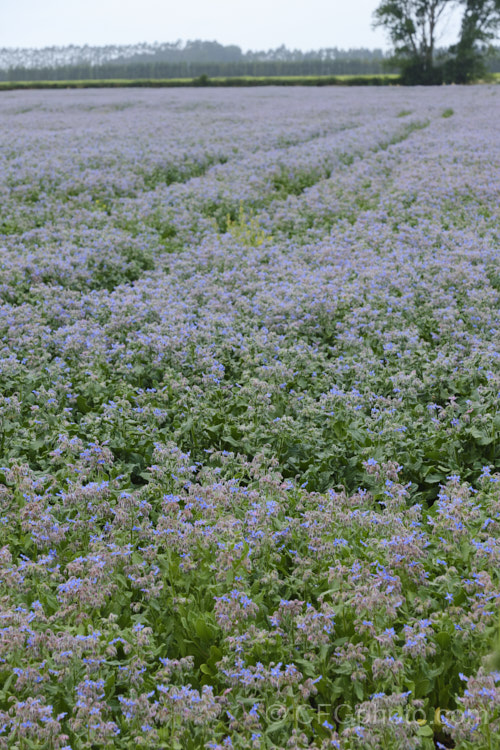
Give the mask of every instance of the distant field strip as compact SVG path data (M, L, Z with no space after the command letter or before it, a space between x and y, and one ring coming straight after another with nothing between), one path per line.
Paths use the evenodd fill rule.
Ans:
M407 89L399 87L123 88L95 90L3 91L0 103L0 749L280 750L286 748L415 750L497 748L500 742L500 301L499 166L500 88L496 85Z
M33 89L104 88L140 87L153 88L202 87L221 87L284 86L365 85L389 85L397 83L399 75L391 74L325 75L275 76L238 76L228 77L166 78L106 79L26 81L0 81L0 90Z

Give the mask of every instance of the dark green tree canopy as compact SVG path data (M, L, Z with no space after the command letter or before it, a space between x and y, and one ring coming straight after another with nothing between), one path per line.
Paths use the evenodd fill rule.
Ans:
M493 40L500 27L500 0L464 0L462 4L464 8L464 12L462 20L461 39L473 44L480 43L484 44Z
M394 50L394 59L402 69L403 80L407 83L433 84L446 80L460 82L465 82L484 73L483 59L489 42L494 39L500 25L500 0L383 0L374 13L374 25L387 28ZM445 54L440 50L440 60L436 59L436 48L440 25L455 8L462 8L461 30L458 42L447 50Z

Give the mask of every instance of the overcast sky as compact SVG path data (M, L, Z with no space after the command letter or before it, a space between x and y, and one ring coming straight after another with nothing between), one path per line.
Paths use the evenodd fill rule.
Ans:
M268 49L284 44L288 47L305 50L323 47L387 47L386 38L381 30L371 30L372 13L378 4L377 0L0 0L0 47L37 47L73 44L103 45L108 43L165 42L191 39L216 40L224 44L236 44L245 49Z
M389 45L384 30L372 30L372 15L380 0L0 0L0 47L38 47L73 44L84 45L124 44L142 42L171 42L190 39L215 40L225 44L238 44L243 50L275 48L284 43L287 47L306 50L324 47L362 47L387 49ZM450 43L454 25L450 20L443 42Z

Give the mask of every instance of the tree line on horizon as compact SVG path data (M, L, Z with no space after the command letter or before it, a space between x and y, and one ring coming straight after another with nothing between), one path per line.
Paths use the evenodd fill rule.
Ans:
M388 55L383 50L366 48L340 49L336 47L305 51L288 49L285 45L269 50L243 52L238 45L224 45L214 41L191 40L183 42L125 45L48 47L40 49L18 48L0 48L0 81L54 80L143 79L218 77L252 77L346 75L376 75L387 71L385 66Z
M483 76L488 72L500 72L500 47L493 47L492 41L500 24L500 0L382 0L374 15L374 25L386 27L393 46L392 50L360 48L340 49L336 47L305 51L288 49L285 45L269 50L243 52L238 45L223 45L216 41L190 40L186 42L141 43L130 45L83 46L71 45L40 48L0 48L0 81L13 81L188 78L209 77L247 77L369 75L400 72L402 83L419 84L450 82L467 82ZM446 9L457 2L464 8L459 40L447 49L437 47L439 23Z
M190 40L185 42L178 40L174 42L150 43L140 43L129 45L109 45L101 46L83 45L50 46L42 48L0 48L0 70L21 69L56 68L66 66L74 66L131 65L141 63L153 64L162 63L176 64L191 63L199 64L206 63L305 62L310 61L321 61L325 62L355 60L381 61L387 58L387 53L380 49L357 48L343 49L336 47L305 51L294 49L288 49L285 45L267 50L249 50L244 53L238 45L224 45L216 41Z

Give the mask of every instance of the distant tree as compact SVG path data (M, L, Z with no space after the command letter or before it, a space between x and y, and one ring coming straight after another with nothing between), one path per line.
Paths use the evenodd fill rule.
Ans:
M383 0L374 13L374 26L382 26L388 31L394 50L392 61L400 67L404 84L433 84L445 81L462 83L479 78L485 71L485 54L500 25L500 0ZM439 34L439 27L449 9L461 7L463 11L459 40L447 50L437 53L436 44Z
M496 52L491 45L500 26L500 0L463 0L464 11L461 24L460 36L458 42L450 47L448 59L445 64L445 79L459 83L465 83L483 77L486 72L486 55Z
M381 26L387 29L394 47L394 58L401 68L403 81L407 83L424 84L441 83L442 75L440 68L435 62L436 42L439 23L446 10L451 8L455 0L383 0L374 13L374 26Z

